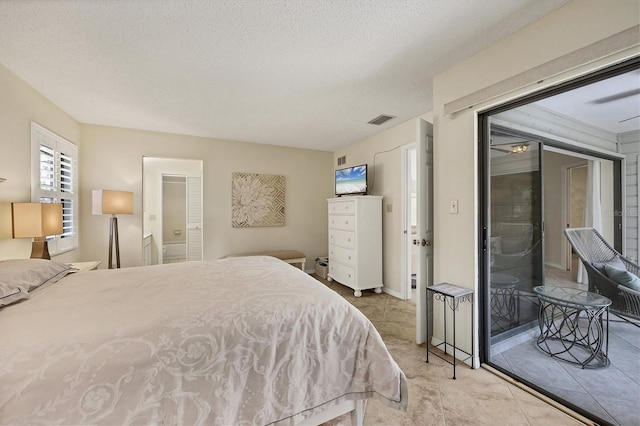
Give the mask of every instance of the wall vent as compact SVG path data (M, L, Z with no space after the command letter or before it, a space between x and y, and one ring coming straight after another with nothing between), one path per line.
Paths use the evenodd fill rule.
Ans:
M338 158L337 161L338 166L340 166L346 164L346 155Z
M383 114L367 122L370 124L376 125L380 125L396 117L384 114Z

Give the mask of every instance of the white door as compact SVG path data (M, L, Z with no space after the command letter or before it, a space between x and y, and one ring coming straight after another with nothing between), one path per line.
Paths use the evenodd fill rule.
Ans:
M421 119L417 123L419 138L417 152L418 177L417 188L418 197L417 208L417 240L419 240L419 247L418 266L416 278L416 342L420 344L426 341L431 332L426 329L426 317L432 315L432 304L426 300L426 287L433 284L433 125Z
M417 268L419 249L417 229L417 157L417 143L411 143L403 147L402 168L403 175L402 188L403 197L402 230L403 228L401 261L404 269L401 282L403 290L401 296L403 300L410 300L415 304L416 290L415 283L417 279Z
M188 175L186 180L187 184L186 210L187 214L186 233L186 257L187 261L201 261L203 258L203 247L202 204L202 177L199 175Z

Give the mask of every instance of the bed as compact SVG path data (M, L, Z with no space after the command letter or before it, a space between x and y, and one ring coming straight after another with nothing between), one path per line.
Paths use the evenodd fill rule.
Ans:
M363 401L374 397L390 407L406 411L408 395L405 375L388 352L378 332L367 318L340 296L296 268L272 257L237 257L215 261L72 273L57 262L40 260L0 261L0 306L0 349L0 424L152 424L265 425L317 424L351 410L353 421L362 422Z

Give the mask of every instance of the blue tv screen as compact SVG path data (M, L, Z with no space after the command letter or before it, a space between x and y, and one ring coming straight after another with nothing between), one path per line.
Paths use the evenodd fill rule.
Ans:
M362 164L364 165L355 166L338 170L335 171L335 195L367 194L367 164Z

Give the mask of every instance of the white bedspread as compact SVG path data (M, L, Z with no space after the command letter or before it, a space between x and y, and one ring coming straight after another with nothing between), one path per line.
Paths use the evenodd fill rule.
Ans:
M328 404L375 396L394 408L407 409L406 378L389 354L373 324L344 299L298 269L269 257L246 257L199 263L189 263L75 273L33 295L30 299L0 310L0 424L151 424L266 425L311 416Z

